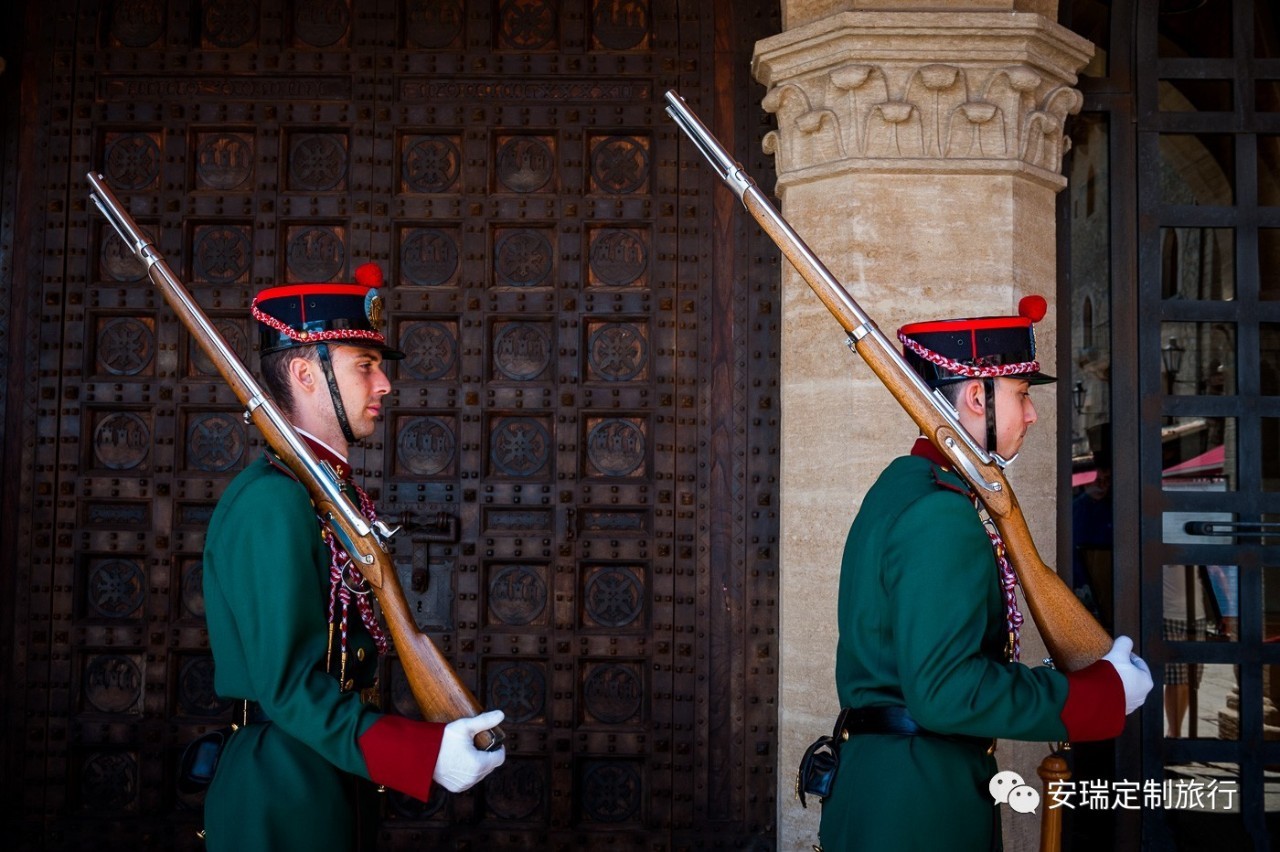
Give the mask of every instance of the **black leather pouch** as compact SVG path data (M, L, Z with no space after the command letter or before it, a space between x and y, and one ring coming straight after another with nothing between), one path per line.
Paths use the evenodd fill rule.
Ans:
M807 808L806 795L818 796L820 801L825 801L831 794L839 764L840 747L846 737L845 722L849 709L843 709L837 719L832 735L820 737L807 748L800 763L797 781L797 795L803 807Z
M179 763L177 782L179 790L185 794L195 794L204 791L212 781L223 749L234 728L226 727L205 734L189 743L184 750Z

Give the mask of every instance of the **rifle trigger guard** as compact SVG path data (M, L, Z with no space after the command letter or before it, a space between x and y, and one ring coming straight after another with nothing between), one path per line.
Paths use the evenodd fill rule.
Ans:
M964 469L967 479L972 483L992 492L999 492L1003 489L999 481L989 481L984 479L967 455L958 451L954 438L948 436L943 440L948 449L952 451L954 460Z

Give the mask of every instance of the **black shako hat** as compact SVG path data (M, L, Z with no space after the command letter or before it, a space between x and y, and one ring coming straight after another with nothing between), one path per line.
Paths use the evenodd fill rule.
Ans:
M384 282L381 270L375 263L361 265L355 272L356 283L301 283L272 287L258 293L251 306L251 313L260 325L260 355L292 348L323 343L359 345L380 350L385 359L392 360L404 358L404 353L389 346L383 331L383 303L377 289Z
M1034 323L1042 319L1047 310L1046 300L1037 294L1021 299L1017 316L982 317L931 321L909 324L899 329L898 336L904 347L904 359L931 387L972 378L1016 377L1037 384L1053 382L1055 377L1041 372L1036 356Z

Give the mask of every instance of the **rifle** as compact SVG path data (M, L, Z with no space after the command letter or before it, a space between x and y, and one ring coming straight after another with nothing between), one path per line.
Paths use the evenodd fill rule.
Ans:
M727 151L673 89L666 92L666 110L775 243L849 335L849 346L863 359L925 434L973 487L1004 540L1008 557L1017 575L1032 614L1055 664L1069 672L1079 670L1098 660L1110 650L1112 639L1063 581L1040 558L1015 495L1003 473L1004 459L981 448L960 424L953 406L945 397L929 388L846 290L825 267Z
M479 714L483 709L432 641L415 623L385 543L396 531L378 520L371 525L343 490L334 469L317 458L276 404L268 397L175 275L159 252L137 226L99 174L89 173L90 197L126 245L146 267L148 276L212 361L244 407L245 423L255 423L269 444L306 487L319 516L373 588L417 704L425 720L446 722ZM499 727L475 735L476 747L490 752L501 746L505 736Z

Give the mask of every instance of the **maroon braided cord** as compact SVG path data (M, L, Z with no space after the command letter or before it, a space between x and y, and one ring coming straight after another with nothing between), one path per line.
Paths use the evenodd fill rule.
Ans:
M985 529L991 541L1000 573L1001 584L1006 606L1006 621L1008 632L1013 636L1013 662L1020 658L1020 629L1024 620L1017 603L1015 589L1018 581L1016 575L1006 555L1006 551L1002 536L991 526L986 524Z
M251 306L251 315L258 321L298 342L305 343L333 340L348 340L354 338L368 340L385 345L385 336L379 332L360 329L352 329L306 332L300 332L282 321L261 311L256 304Z
M973 366L948 358L925 347L899 331L898 338L911 351L927 361L959 375L974 378L985 378L1024 374L1039 371L1040 367L1038 360L1008 364Z
M378 649L378 653L386 655L389 645L387 638L378 622L371 603L367 581L354 565L349 555L338 547L332 532L327 526L323 526L323 537L331 553L331 565L330 569L331 589L328 613L330 623L335 623L335 615L341 602L340 627L340 648L343 655L347 653L347 639L350 602L354 591L357 595L357 609L365 626ZM372 523L376 520L376 512L371 500L363 489L353 483L349 483L359 497L362 514Z

